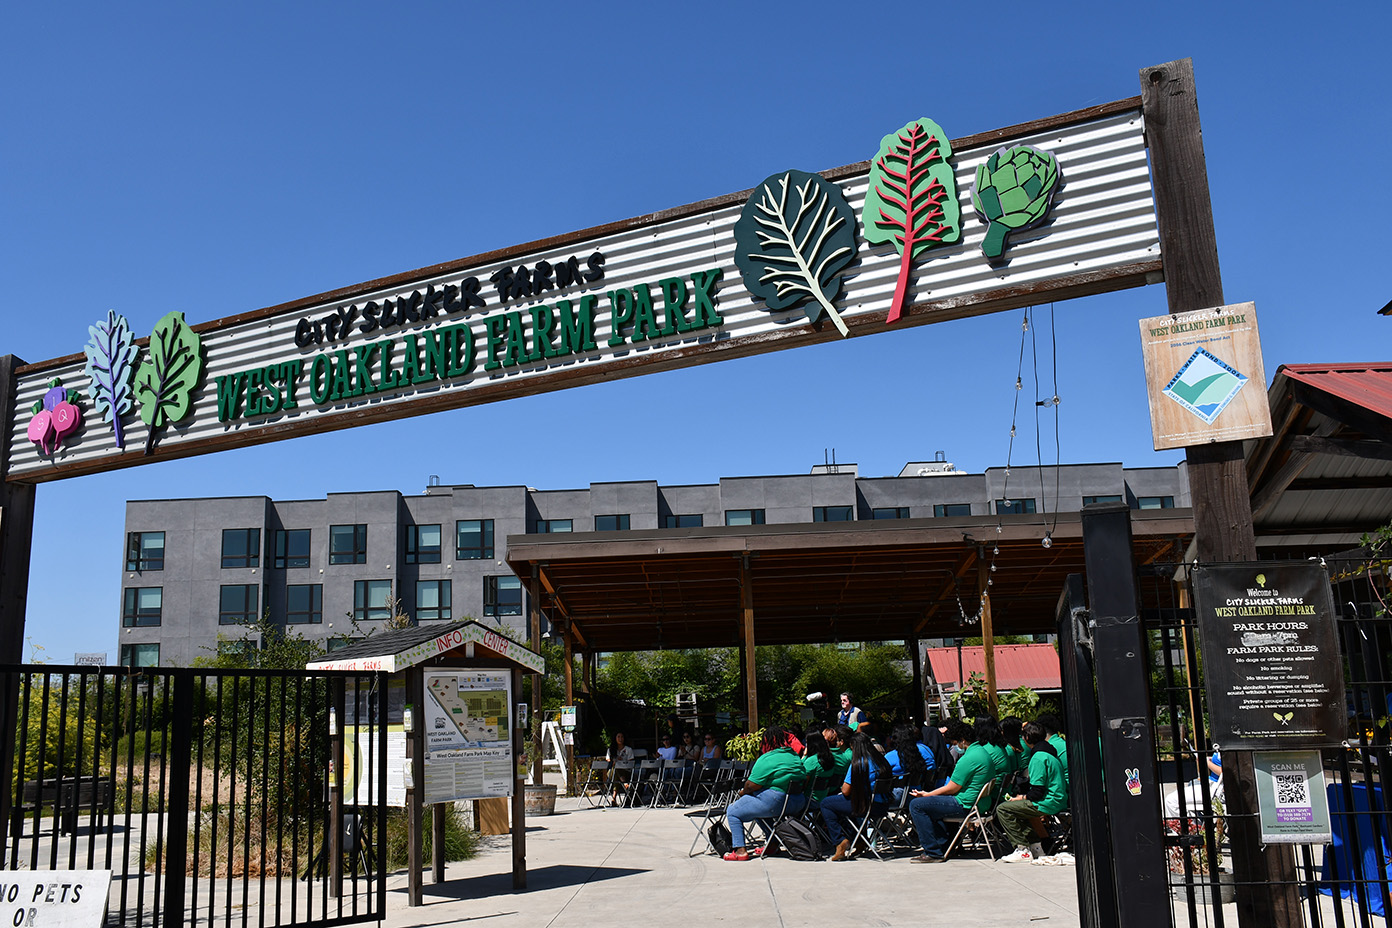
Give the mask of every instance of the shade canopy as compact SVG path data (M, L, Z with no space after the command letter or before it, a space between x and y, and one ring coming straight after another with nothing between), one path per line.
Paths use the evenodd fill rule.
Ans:
M956 635L979 610L979 576L989 576L995 633L1031 634L1053 631L1055 607L1067 575L1084 571L1080 513L1049 515L1019 515L508 536L507 563L523 581L535 581L541 607L551 620L568 622L577 645L590 650L614 651L733 646L741 641L742 579L749 578L757 644L895 640ZM1187 508L1133 512L1136 563L1179 558L1192 533L1192 516ZM1048 530L1051 546L1040 543Z

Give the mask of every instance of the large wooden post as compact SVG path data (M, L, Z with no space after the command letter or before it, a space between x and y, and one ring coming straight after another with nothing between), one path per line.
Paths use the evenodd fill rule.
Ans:
M15 370L25 362L11 355L0 356L0 426L4 431L0 438L0 664L17 664L22 661L35 499L35 485L4 482L3 475L7 469L14 422L8 411L13 408L16 384ZM18 717L18 676L10 676L0 688L0 718L6 721L5 731L13 732L12 721ZM11 817L12 798L10 788L0 788L0 865L4 864L8 843L7 830ZM13 778L15 741L13 737L0 738L0 783L10 784Z
M514 789L511 804L512 885L514 890L525 890L527 883L524 779L518 766L514 774ZM523 757L526 734L517 723L516 707L511 705L507 710L513 713L513 743L515 760ZM522 672L515 668L511 670L514 694L521 695Z
M415 907L423 904L423 874L424 868L423 849L424 733L422 729L424 692L422 667L416 666L406 669L406 703L412 707L414 723L411 730L406 732L406 746L408 762L411 768L413 782L406 791L406 803L408 822L408 906Z
M569 620L565 620L562 625L564 649L564 668L565 706L575 706L574 679L574 651L572 631ZM566 790L568 795L575 792L574 774L574 745L568 742L564 748L565 781L570 789Z
M746 687L748 722L748 731L752 732L758 729L756 662L754 623L754 604L748 554L741 559L740 582L741 596L742 646Z
M989 714L995 718L998 714L998 704L994 646L994 636L992 619L989 580L989 567L985 557L979 554L977 559L978 569L978 586L981 593L981 627Z
M8 469L9 439L13 432L13 416L9 413L13 409L16 386L16 369L25 362L11 355L0 356L0 425L5 429L0 438L0 664L17 664L22 662L35 495L35 485L4 482L3 475Z
M923 654L918 637L914 634L910 634L906 641L911 654L913 673L913 685L915 693L913 708L910 718L926 722L926 701L924 697L924 691L922 667Z
M532 749L531 779L534 784L541 785L543 780L542 740L540 722L540 716L542 704L541 693L543 674L532 674L531 682L530 717L529 721ZM533 651L541 654L540 567L534 564L528 586L530 609L530 646Z
M1140 70L1146 141L1151 153L1152 176L1168 303L1171 314L1221 306L1224 300L1192 62L1184 59ZM1284 928L1302 923L1293 854L1288 845L1260 845L1253 764L1251 752L1224 752L1225 798L1236 883L1239 924L1244 928ZM1207 562L1250 561L1257 557L1242 442L1222 442L1188 448L1186 452L1199 561Z

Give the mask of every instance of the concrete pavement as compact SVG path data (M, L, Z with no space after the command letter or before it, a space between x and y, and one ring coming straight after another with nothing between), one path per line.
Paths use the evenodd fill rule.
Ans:
M494 837L474 860L448 865L446 883L425 885L425 905L407 907L404 872L389 876L386 925L396 928L472 923L523 928L643 922L736 923L745 926L920 926L926 922L971 925L975 928L1030 925L1070 928L1078 923L1074 868L992 863L983 856L927 866L911 864L908 859L796 862L783 858L734 863L710 855L686 856L696 831L680 809L593 809L576 799L559 799L555 816L528 818L528 891L511 891L509 839Z

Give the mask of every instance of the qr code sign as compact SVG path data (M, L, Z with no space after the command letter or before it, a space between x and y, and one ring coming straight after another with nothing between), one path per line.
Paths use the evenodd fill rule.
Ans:
M1298 774L1275 774L1276 804L1280 806L1310 806L1308 783L1304 775Z

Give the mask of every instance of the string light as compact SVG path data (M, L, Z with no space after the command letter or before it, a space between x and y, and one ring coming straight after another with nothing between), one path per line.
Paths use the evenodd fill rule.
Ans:
M998 536L1003 535L1002 502L1010 500L1009 485L1015 440L1018 435L1019 396L1023 391L1023 370L1026 338L1030 341L1036 399L1034 403L1037 469L1040 481L1040 503L1043 509L1045 531L1040 543L1043 548L1050 549L1053 544L1052 536L1057 527L1061 481L1061 444L1058 411L1061 401L1058 385L1057 336L1054 320L1054 307L1051 302L1049 309L1052 391L1048 397L1039 398L1040 394L1037 342L1031 332L1032 308L1025 308L1021 322L1021 339L1015 384L1016 395L1012 410L1012 418L1000 500L995 501L998 519L994 528ZM1055 509L1050 520L1045 491L1039 413L1040 409L1052 409L1054 414L1055 448ZM977 624L981 619L986 591L982 591L983 602L974 615L968 615L962 603L960 591L955 589L960 625ZM992 547L986 583L987 590L993 587L1000 549L998 541Z

